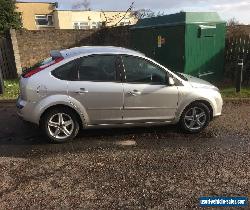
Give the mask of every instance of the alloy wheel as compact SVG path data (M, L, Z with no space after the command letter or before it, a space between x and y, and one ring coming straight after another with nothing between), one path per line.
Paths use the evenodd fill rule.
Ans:
M206 111L199 107L191 107L186 113L184 117L184 122L187 128L194 131L197 130L201 129L206 123L207 119Z
M52 115L49 120L47 125L48 129L50 135L57 139L62 140L63 140L71 136L74 130L74 122L71 117L67 114L63 113L58 113L53 115Z

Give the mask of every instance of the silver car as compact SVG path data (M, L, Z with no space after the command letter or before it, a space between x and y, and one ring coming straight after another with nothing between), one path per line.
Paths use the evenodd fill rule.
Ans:
M91 46L75 48L59 51L51 51L51 57L26 70L20 80L20 95L17 102L18 114L25 120L39 125L45 132L51 141L58 143L73 139L77 135L80 128L120 127L142 125L179 124L183 131L195 134L205 128L214 117L221 115L223 101L217 87L203 80L188 75L172 72L160 64L138 52L124 48Z

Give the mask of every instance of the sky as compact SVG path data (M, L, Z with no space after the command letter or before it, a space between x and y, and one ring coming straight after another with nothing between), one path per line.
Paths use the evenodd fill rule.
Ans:
M174 0L126 0L128 1L120 0L90 0L90 6L92 10L124 10L128 9L132 2L134 1L134 10L141 9L150 9L156 12L160 11L165 13L170 14L175 13L181 11L215 11L219 13L222 19L226 21L232 18L236 19L241 23L246 24L250 24L250 0ZM39 1L37 2L46 1L55 1L59 2L59 8L64 9L71 9L73 4L74 4L83 0L23 0L26 1Z

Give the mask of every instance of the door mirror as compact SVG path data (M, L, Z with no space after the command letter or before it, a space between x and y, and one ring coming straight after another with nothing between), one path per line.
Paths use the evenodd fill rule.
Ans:
M172 77L168 77L168 82L169 86L174 86L175 84L175 82L173 78Z

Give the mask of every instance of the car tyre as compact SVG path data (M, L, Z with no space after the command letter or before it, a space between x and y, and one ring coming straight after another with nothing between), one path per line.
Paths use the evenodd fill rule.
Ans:
M71 110L67 108L57 108L50 110L43 115L41 122L41 126L51 143L62 143L73 140L77 135L79 131L79 123L76 114Z
M181 130L187 133L198 133L208 126L208 125L210 121L210 111L207 105L201 102L195 102L186 107L182 114L179 122Z

